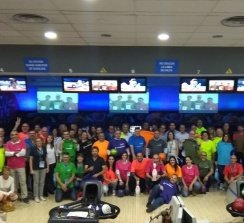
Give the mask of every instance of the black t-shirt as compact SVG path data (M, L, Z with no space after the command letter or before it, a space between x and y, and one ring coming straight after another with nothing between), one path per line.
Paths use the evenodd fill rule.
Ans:
M87 159L85 161L85 165L89 166L88 167L88 168L92 166L94 167L93 171L87 173L92 173L93 175L98 173L102 171L104 169L101 167L105 165L105 163L104 159L99 156L94 161L92 157L87 157Z
M92 141L89 140L84 142L80 141L79 142L79 149L78 153L82 153L83 154L85 159L86 159L86 158L91 156L91 152L92 144L93 144Z
M33 148L30 153L30 156L33 157L33 161L32 159L33 165L33 170L38 170L42 169L47 168L46 158L47 154L46 148L42 148L42 150L40 150L36 147L33 147Z

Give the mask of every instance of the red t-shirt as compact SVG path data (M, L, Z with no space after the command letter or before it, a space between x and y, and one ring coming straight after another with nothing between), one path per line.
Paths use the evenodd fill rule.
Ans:
M163 163L158 163L156 166L157 173L160 175L162 175L165 171L165 167ZM151 174L154 168L153 166L153 162L154 164L153 160L150 160L148 163L147 167L146 168L146 173L147 173Z
M137 176L144 179L146 178L146 170L149 160L150 159L144 158L143 159L141 162L138 162L137 158L136 160L133 160L131 167L131 173L135 173L136 175Z
M25 157L23 156L18 157L14 156L9 156L11 157L7 157L7 163L8 167L12 169L23 168L25 167ZM6 151L13 152L19 152L23 149L26 150L26 145L24 141L20 140L16 142L15 143L11 141L8 141L5 146Z
M243 173L243 168L241 164L237 163L236 162L233 166L233 164L226 165L224 169L224 175L228 177L228 178L230 181L231 177L235 177L236 176Z
M187 186L189 186L193 180L196 176L199 176L199 170L197 166L195 165L191 165L193 166L189 167L186 165L185 164L182 168L182 177L184 180Z
M107 167L104 173L104 176L105 180L104 178L105 183L109 183L106 181L106 179L111 180L115 180L117 177L114 171L110 168L109 170Z

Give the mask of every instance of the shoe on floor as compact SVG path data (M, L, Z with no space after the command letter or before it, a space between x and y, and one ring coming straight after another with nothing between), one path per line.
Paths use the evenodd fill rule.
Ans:
M27 204L29 204L29 200L26 196L26 198L23 198L22 201L23 202Z
M47 201L45 200L47 199L42 196L40 196L40 200L43 201Z
M150 204L147 208L146 211L148 213L152 212L155 208Z
M37 197L35 197L35 201L36 203L40 203L40 199Z

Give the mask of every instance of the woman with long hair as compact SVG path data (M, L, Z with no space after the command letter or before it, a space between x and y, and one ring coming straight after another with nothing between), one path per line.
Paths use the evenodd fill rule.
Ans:
M181 168L178 164L176 159L175 156L170 156L169 159L169 161L165 166L166 173L168 178L169 178L173 175L176 175L179 181L182 177L182 173Z
M168 161L170 156L175 156L177 160L179 153L179 144L177 140L175 139L175 135L173 131L169 131L167 135L167 159Z
M103 186L103 190L106 195L110 193L112 189L112 194L113 196L116 195L116 189L118 181L116 174L115 165L115 157L110 155L106 163L106 169L104 173L104 179Z

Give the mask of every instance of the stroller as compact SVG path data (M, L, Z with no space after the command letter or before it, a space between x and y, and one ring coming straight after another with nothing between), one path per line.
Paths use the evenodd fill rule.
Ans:
M84 222L91 223L89 222L95 223L99 222L99 219L115 219L120 212L120 208L112 204L102 201L101 202L102 192L102 186L101 182L93 180L89 180L84 183L83 190L83 197L81 200L73 202L53 208L49 212L49 218L48 223L61 223L65 222L74 223L80 223Z

